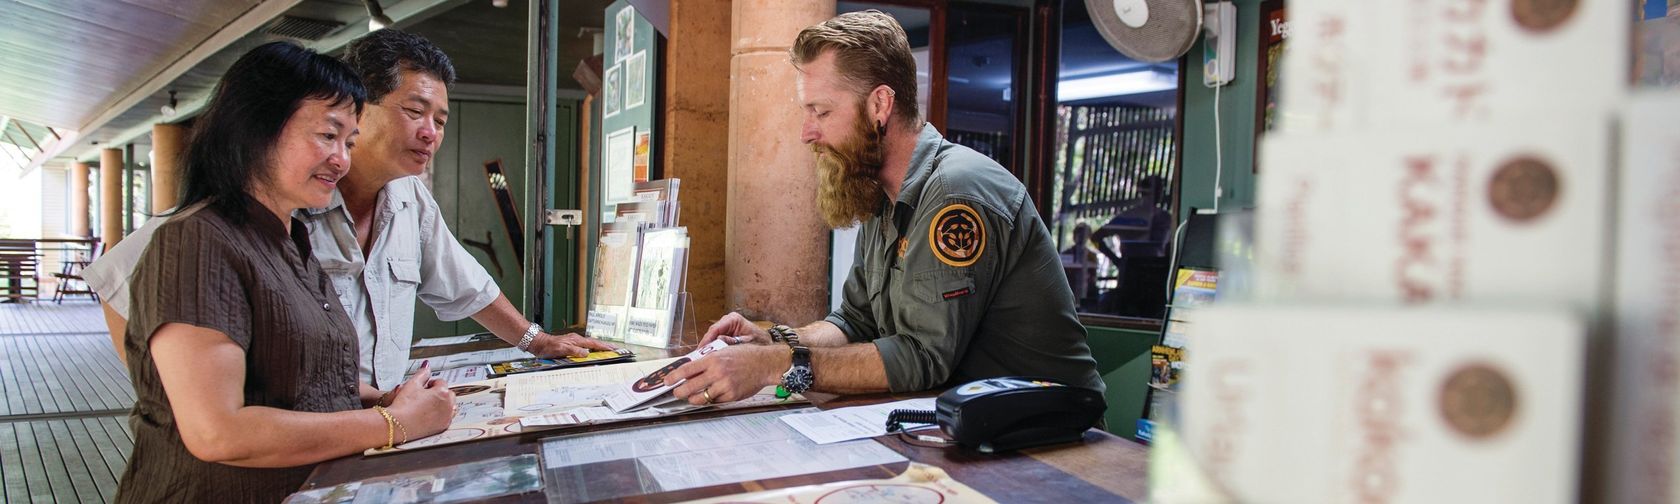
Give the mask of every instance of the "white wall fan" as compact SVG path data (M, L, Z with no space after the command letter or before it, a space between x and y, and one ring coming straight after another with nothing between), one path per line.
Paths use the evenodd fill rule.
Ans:
M1202 0L1085 0L1086 6L1098 31L1110 44L1127 57L1143 62L1156 63L1175 59L1187 53L1200 34L1203 20Z

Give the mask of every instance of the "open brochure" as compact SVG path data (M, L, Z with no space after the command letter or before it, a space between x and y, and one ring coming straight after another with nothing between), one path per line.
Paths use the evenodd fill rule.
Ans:
M674 358L560 369L512 375L464 384L450 383L457 409L448 429L439 434L411 440L388 450L376 448L365 451L365 455L374 456L520 434L536 430L568 428L682 414L697 409L745 409L807 402L799 393L785 399L776 397L774 387L768 387L749 397L738 401L700 406L679 403L668 408L646 407L630 412L619 413L606 406L608 397L619 393L627 381L640 380L680 359Z
M489 365L489 372L492 377L499 377L507 375L551 370L572 367L607 364L630 361L634 359L635 353L628 349L621 348L613 350L600 350L592 351L584 356L572 356L557 358L537 358L525 359L496 363Z
M670 385L664 384L664 378L676 369L690 362L697 361L714 352L728 346L720 339L687 354L650 373L620 385L616 391L606 397L607 406L615 413L633 412L637 410L652 406L658 407L677 400L671 394L671 390L683 382Z
M429 365L435 379L440 372L458 368L484 366L495 363L531 358L532 354L510 347L498 349L468 352L430 358L410 359L404 375L405 379L417 372L422 366Z
M738 504L749 503L804 504L838 502L933 502L948 504L991 503L995 501L951 477L943 470L935 466L911 462L904 473L890 479L844 481L769 490L690 501L684 504Z

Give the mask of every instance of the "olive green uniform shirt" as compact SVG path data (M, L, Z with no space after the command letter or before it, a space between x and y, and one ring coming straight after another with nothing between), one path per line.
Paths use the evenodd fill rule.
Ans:
M845 284L842 305L825 319L840 328L852 343L873 342L882 356L890 389L896 392L924 390L983 378L1014 375L1051 378L1071 385L1106 390L1090 352L1056 248L1023 185L996 162L966 147L948 142L929 124L920 133L898 201L883 203L882 212L861 224L853 268Z

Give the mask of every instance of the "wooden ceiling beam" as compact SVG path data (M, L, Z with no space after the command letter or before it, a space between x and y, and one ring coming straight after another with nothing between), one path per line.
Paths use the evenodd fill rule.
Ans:
M395 27L406 27L469 2L471 0L406 0L383 11L393 20ZM333 36L307 44L306 47L321 53L333 53L367 33L365 18L358 22L352 22ZM150 133L154 122L164 122L159 114L151 120L122 131L107 140L108 144L121 144ZM205 96L179 101L176 118L192 117L205 107L210 97ZM188 66L152 87L150 82L140 90L151 90L138 97L145 98L192 68ZM103 116L104 120L85 127L79 131L93 131L134 105L130 103L128 107L109 110ZM90 147L73 156L79 160L96 160L99 155L98 147ZM302 0L284 0L288 9ZM283 0L269 0L258 6L261 8ZM253 31L264 23L257 23L244 31ZM229 41L218 46L217 50L233 42ZM276 16L286 11L282 10Z
M218 52L260 28L299 4L303 0L267 0L254 6L158 73L149 77L144 83L108 107L91 121L81 126L78 131L94 131L136 106L143 100L157 93L176 79ZM109 143L119 144L131 138L112 139ZM99 149L95 147L87 150L96 156ZM151 123L143 125L146 131L150 131ZM47 158L60 154L56 152Z

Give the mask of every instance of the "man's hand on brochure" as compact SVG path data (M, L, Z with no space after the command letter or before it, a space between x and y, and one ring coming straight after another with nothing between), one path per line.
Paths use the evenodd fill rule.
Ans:
M591 350L612 351L617 349L602 341L572 333L561 336L544 333L540 333L532 342L529 352L539 357L552 358L575 356L579 357L588 355Z
M767 330L760 328L745 317L735 312L731 312L709 327L698 345L704 346L721 337L728 344L752 343L761 345L773 343Z
M688 380L672 390L673 395L695 405L736 401L750 397L765 387L781 383L782 375L791 365L791 351L784 345L735 345L714 352L703 359L687 363L673 371L665 377L666 385Z

